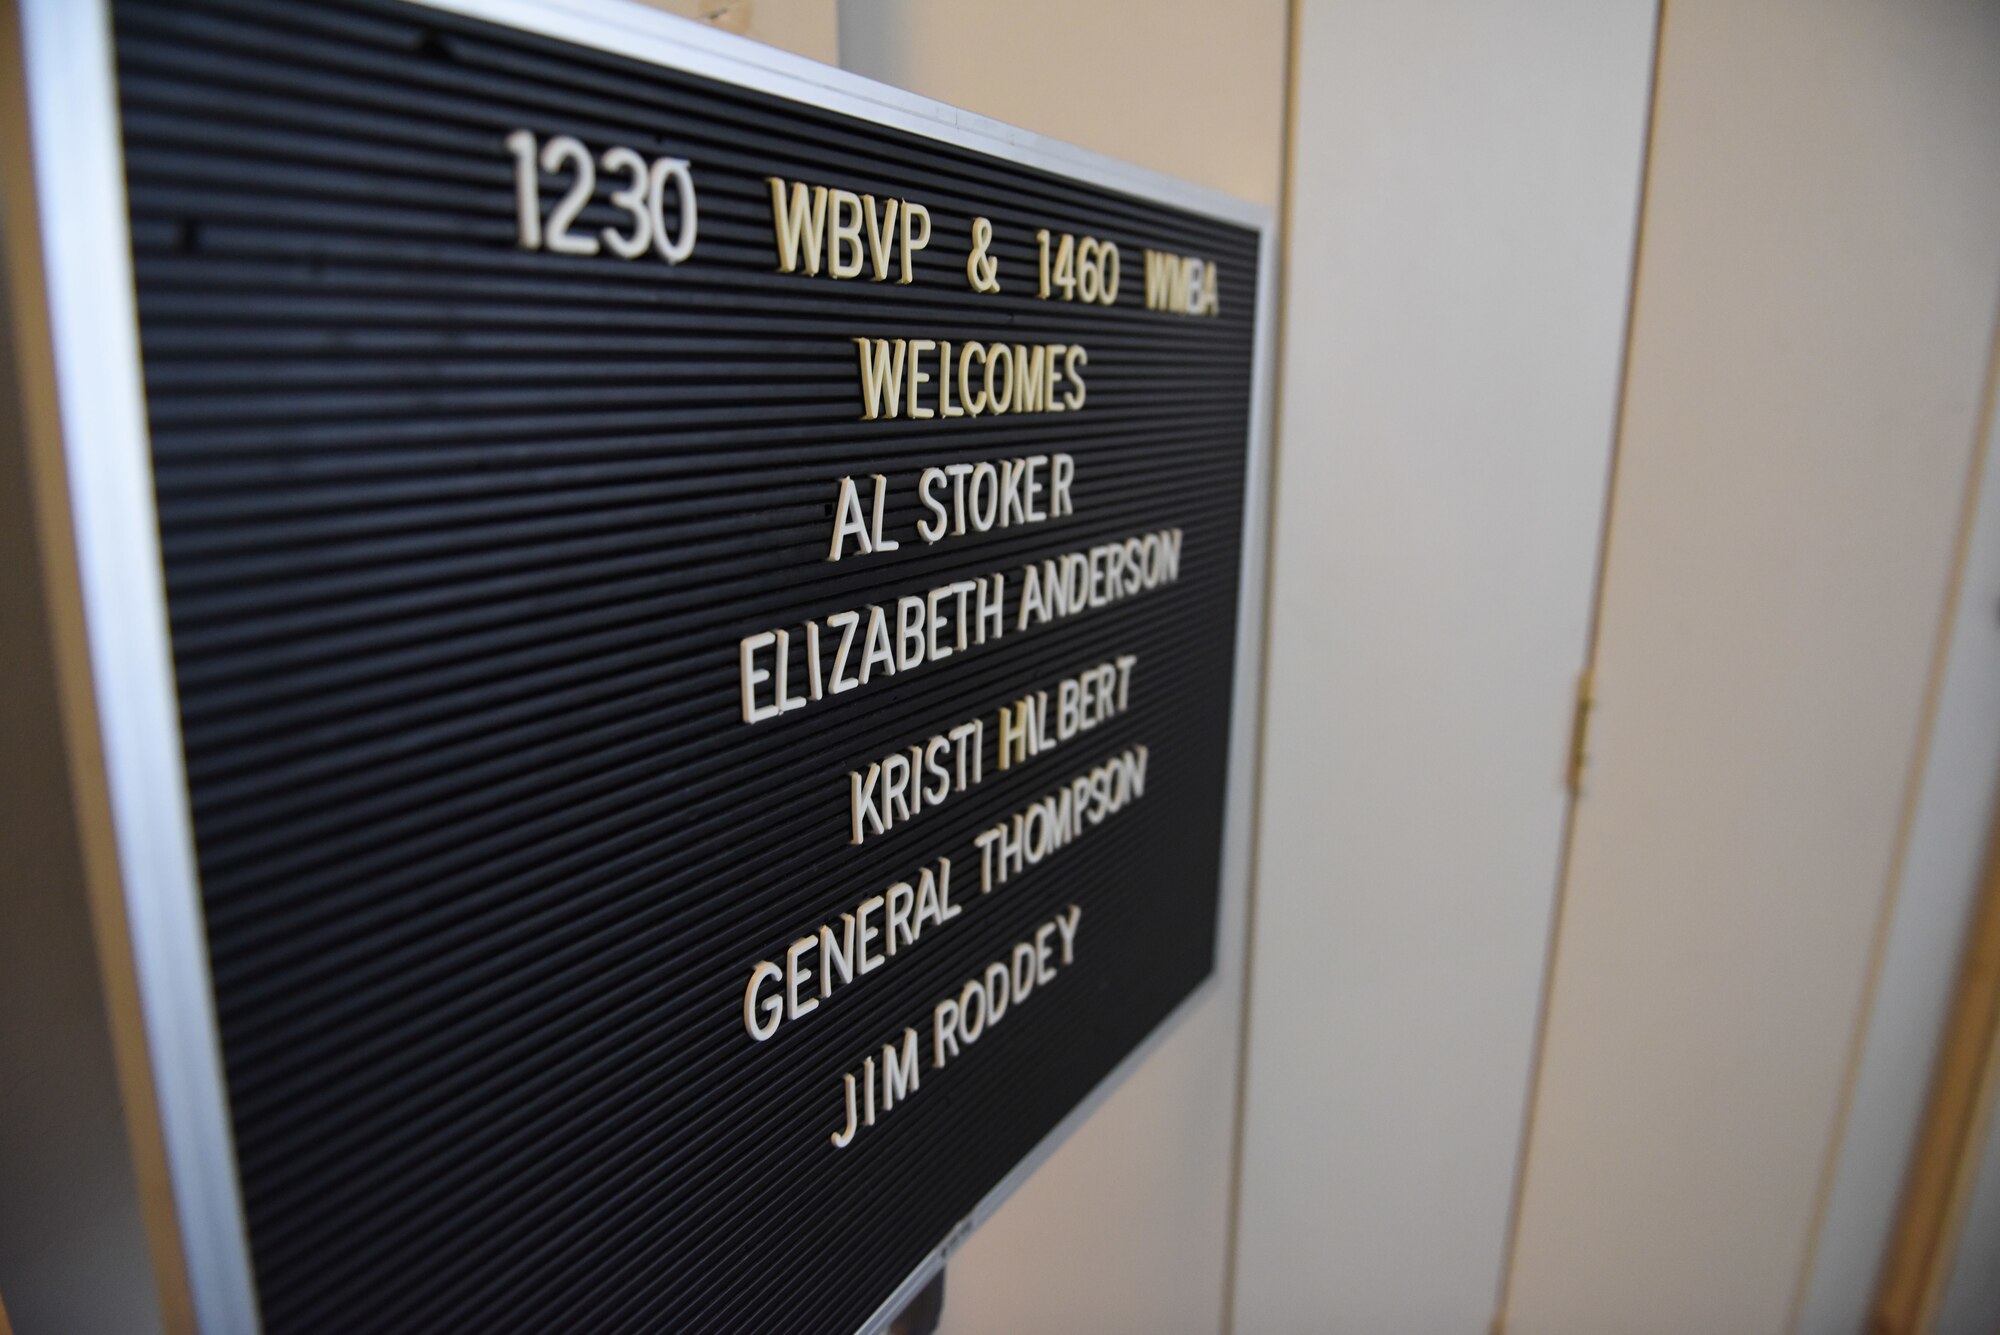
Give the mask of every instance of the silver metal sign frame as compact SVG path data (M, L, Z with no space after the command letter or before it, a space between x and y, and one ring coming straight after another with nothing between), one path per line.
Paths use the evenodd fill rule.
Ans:
M88 658L88 700L101 756L72 758L78 780L102 784L96 805L109 813L111 855L93 878L92 895L123 910L98 914L99 932L122 927L124 940L99 943L107 977L128 977L131 986L107 985L115 1031L143 1037L143 1052L125 1052L120 1073L128 1104L152 1111L159 1171L146 1172L147 1146L133 1147L157 1266L185 1281L185 1301L162 1300L170 1326L186 1312L200 1331L229 1335L259 1330L258 1308L234 1157L184 772L141 370L110 23L106 0L19 0L16 86L25 102L32 180L16 174L9 189L30 190L38 237L9 236L8 261L17 268L39 254L47 340L44 383L23 385L49 402L30 458L65 471L75 581L52 577L48 598L79 617ZM861 1329L879 1333L949 1257L1164 1040L1225 983L1240 990L1253 823L1262 664L1276 263L1272 210L1132 166L624 0L417 0L432 7L742 86L1251 228L1261 241L1216 969L930 1252Z

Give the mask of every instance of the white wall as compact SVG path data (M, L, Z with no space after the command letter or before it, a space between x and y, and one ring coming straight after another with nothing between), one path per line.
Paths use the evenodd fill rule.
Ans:
M1287 5L1280 0L840 0L841 60L852 71L1043 134L1260 203L1276 205L1282 177Z
M1814 1225L1826 1193L1919 750L2000 290L2000 8L1962 1L1675 0L1664 26L1643 243L1597 654L1593 763L1576 819L1507 1319L1509 1332L1782 1331L1797 1317ZM1808 1329L1853 1329L1852 1301ZM1872 1267L1866 1246L1839 1264Z
M1218 1329L1223 1314L1242 980L1240 932L1223 938L1219 989L948 1264L944 1335L1016 1335L1027 1331L1167 1334ZM1162 0L1145 4L1077 4L1067 0L842 0L840 46L846 67L958 106L1265 204L1276 205L1282 166L1286 11L1283 0Z
M1496 1309L1565 816L1564 766L1574 687L1586 650L1629 287L1655 15L1643 0L1487 4L1474 0L1328 0L1302 5L1295 41L1295 134L1263 790L1235 1326L1246 1335L1315 1331L1481 1333Z
M645 3L682 17L702 20L723 31L739 35L827 64L839 64L838 13L835 0L640 0Z

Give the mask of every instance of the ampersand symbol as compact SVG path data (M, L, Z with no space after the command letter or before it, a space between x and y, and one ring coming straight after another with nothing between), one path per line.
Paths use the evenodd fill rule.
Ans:
M986 253L992 241L992 226L989 220L976 216L972 222L973 248L967 259L966 270L968 280L973 289L981 293L995 293L1001 289L997 278L997 258Z

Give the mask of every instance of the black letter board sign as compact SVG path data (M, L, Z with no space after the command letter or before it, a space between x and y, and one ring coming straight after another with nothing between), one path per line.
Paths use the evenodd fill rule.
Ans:
M22 11L43 258L80 575L122 879L178 1233L194 1307L205 1329L846 1331L877 1327L1202 992L1243 870L1262 537L1261 291L1269 262L1265 212L634 7L385 0L30 0Z

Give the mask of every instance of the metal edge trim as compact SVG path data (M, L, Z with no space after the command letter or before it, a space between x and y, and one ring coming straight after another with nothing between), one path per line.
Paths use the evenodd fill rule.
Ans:
M237 1177L196 871L167 620L145 411L108 8L103 0L23 0L20 8L25 83L62 456L66 464L78 581L127 937L167 1176L193 1320L202 1331L231 1333L257 1330L256 1301Z

